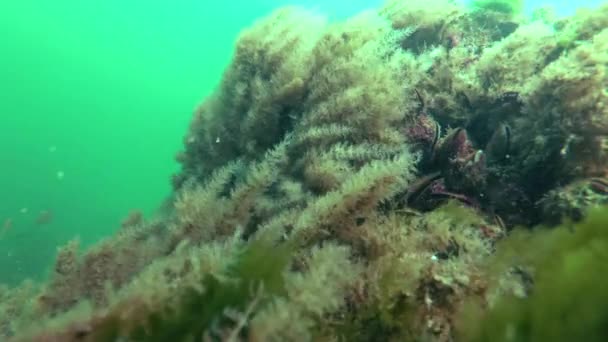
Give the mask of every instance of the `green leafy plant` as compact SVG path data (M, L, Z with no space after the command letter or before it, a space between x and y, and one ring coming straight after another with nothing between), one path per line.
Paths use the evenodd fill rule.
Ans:
M532 231L522 231L516 232L499 246L499 252L496 257L499 265L494 264L493 269L504 270L504 265L518 265L531 269L532 283L531 293L525 298L515 298L508 296L501 298L489 312L475 314L467 313L462 340L471 341L603 341L608 332L608 293L604 287L608 282L608 213L608 208L603 207L592 210L584 221L573 225L568 222L555 229L538 228Z

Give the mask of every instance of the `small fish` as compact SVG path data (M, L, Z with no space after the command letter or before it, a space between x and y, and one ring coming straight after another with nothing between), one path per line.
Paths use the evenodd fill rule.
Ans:
M3 226L2 231L0 234L0 236L4 236L13 226L13 222L12 218L7 218L4 222Z
M426 113L426 105L424 99L421 95L420 92L416 89L414 89L418 102L418 106L417 111L419 114L423 114Z
M500 162L504 161L509 158L511 150L511 129L508 125L503 123L499 125L498 129L494 133L487 144L485 150L486 153L492 161L496 161Z
M40 211L39 215L37 217L35 222L39 225L43 225L51 223L53 220L53 215L52 211L48 210L42 210L44 211Z
M503 231L507 229L507 227L504 221L498 214L494 214L493 217L494 224L501 228Z
M26 207L24 207L20 209L20 213L23 214L27 214L28 212L28 208Z
M431 146L430 151L431 156L433 156L435 152L437 145L440 139L441 133L441 128L440 124L436 121L434 121L434 134L433 141Z
M56 176L58 180L63 180L65 176L65 175L64 171L59 170L61 171L57 171Z
M468 96L463 92L459 92L456 94L456 98L457 100L465 109L473 111L473 107L470 101Z

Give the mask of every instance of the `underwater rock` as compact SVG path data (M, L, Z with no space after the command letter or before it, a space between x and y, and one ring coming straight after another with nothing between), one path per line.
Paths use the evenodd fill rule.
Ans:
M484 314L500 299L535 295L536 278L527 259L498 273L502 238L511 236L514 225L556 224L564 218L583 218L588 207L604 204L607 192L606 169L608 32L608 5L553 26L547 22L528 22L519 12L520 1L478 1L475 10L448 0L411 1L390 0L379 10L366 12L344 21L329 23L317 14L295 7L282 8L240 33L232 60L215 91L196 110L177 159L182 168L173 178L173 192L160 219L148 223L135 211L123 223L127 228L81 252L76 241L61 248L48 280L34 287L24 286L0 292L0 337L11 341L204 340L256 341L367 340L419 340L443 342L458 340L456 326L468 304ZM535 253L540 243L525 250ZM30 322L51 322L33 327Z

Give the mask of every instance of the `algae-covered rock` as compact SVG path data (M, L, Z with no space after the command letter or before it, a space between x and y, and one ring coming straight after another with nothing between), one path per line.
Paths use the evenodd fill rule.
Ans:
M588 208L607 202L608 139L608 52L607 7L555 22L547 15L533 22L521 14L521 1L476 1L472 8L447 0L390 0L378 10L370 10L341 22L329 23L316 13L295 6L279 9L243 31L237 40L234 55L214 93L203 100L194 114L177 159L182 167L173 178L173 191L165 214L155 221L127 225L117 234L81 251L75 241L62 248L47 282L0 291L0 338L18 341L91 341L220 340L225 341L398 340L446 341L513 337L528 340L553 337L539 314L562 320L564 336L574 337L585 328L598 333L605 303L598 285L605 263L602 244L605 215L597 213L584 220ZM558 225L569 218L582 222L569 231L560 227L548 232L530 228L539 224ZM478 330L467 326L465 312L477 313ZM521 226L530 233L510 233L513 226ZM576 321L583 314L590 314L596 321ZM597 271L591 277L581 271L585 266ZM456 333L457 322L463 321L463 336ZM505 305L513 296L519 298L514 306ZM513 323L505 328L503 315Z

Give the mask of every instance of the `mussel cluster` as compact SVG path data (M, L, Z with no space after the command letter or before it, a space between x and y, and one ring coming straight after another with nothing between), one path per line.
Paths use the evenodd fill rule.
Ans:
M416 92L419 103L418 113L412 121L405 125L404 133L410 142L422 155L419 169L421 174L418 180L411 185L404 197L407 206L424 211L432 210L448 200L458 201L483 213L499 226L507 228L517 225L532 225L540 223L558 223L565 217L577 220L588 205L608 202L608 181L601 175L580 179L567 172L561 162L565 143L563 138L553 138L547 131L537 134L514 134L513 127L525 126L527 120L522 99L517 92L508 92L496 99L483 101L474 105L466 101L471 113L468 119L456 127L443 128L446 122L441 122L441 115L433 115L433 109L427 107L420 94ZM541 139L543 144L542 157L532 155L538 151L528 147L537 143Z

